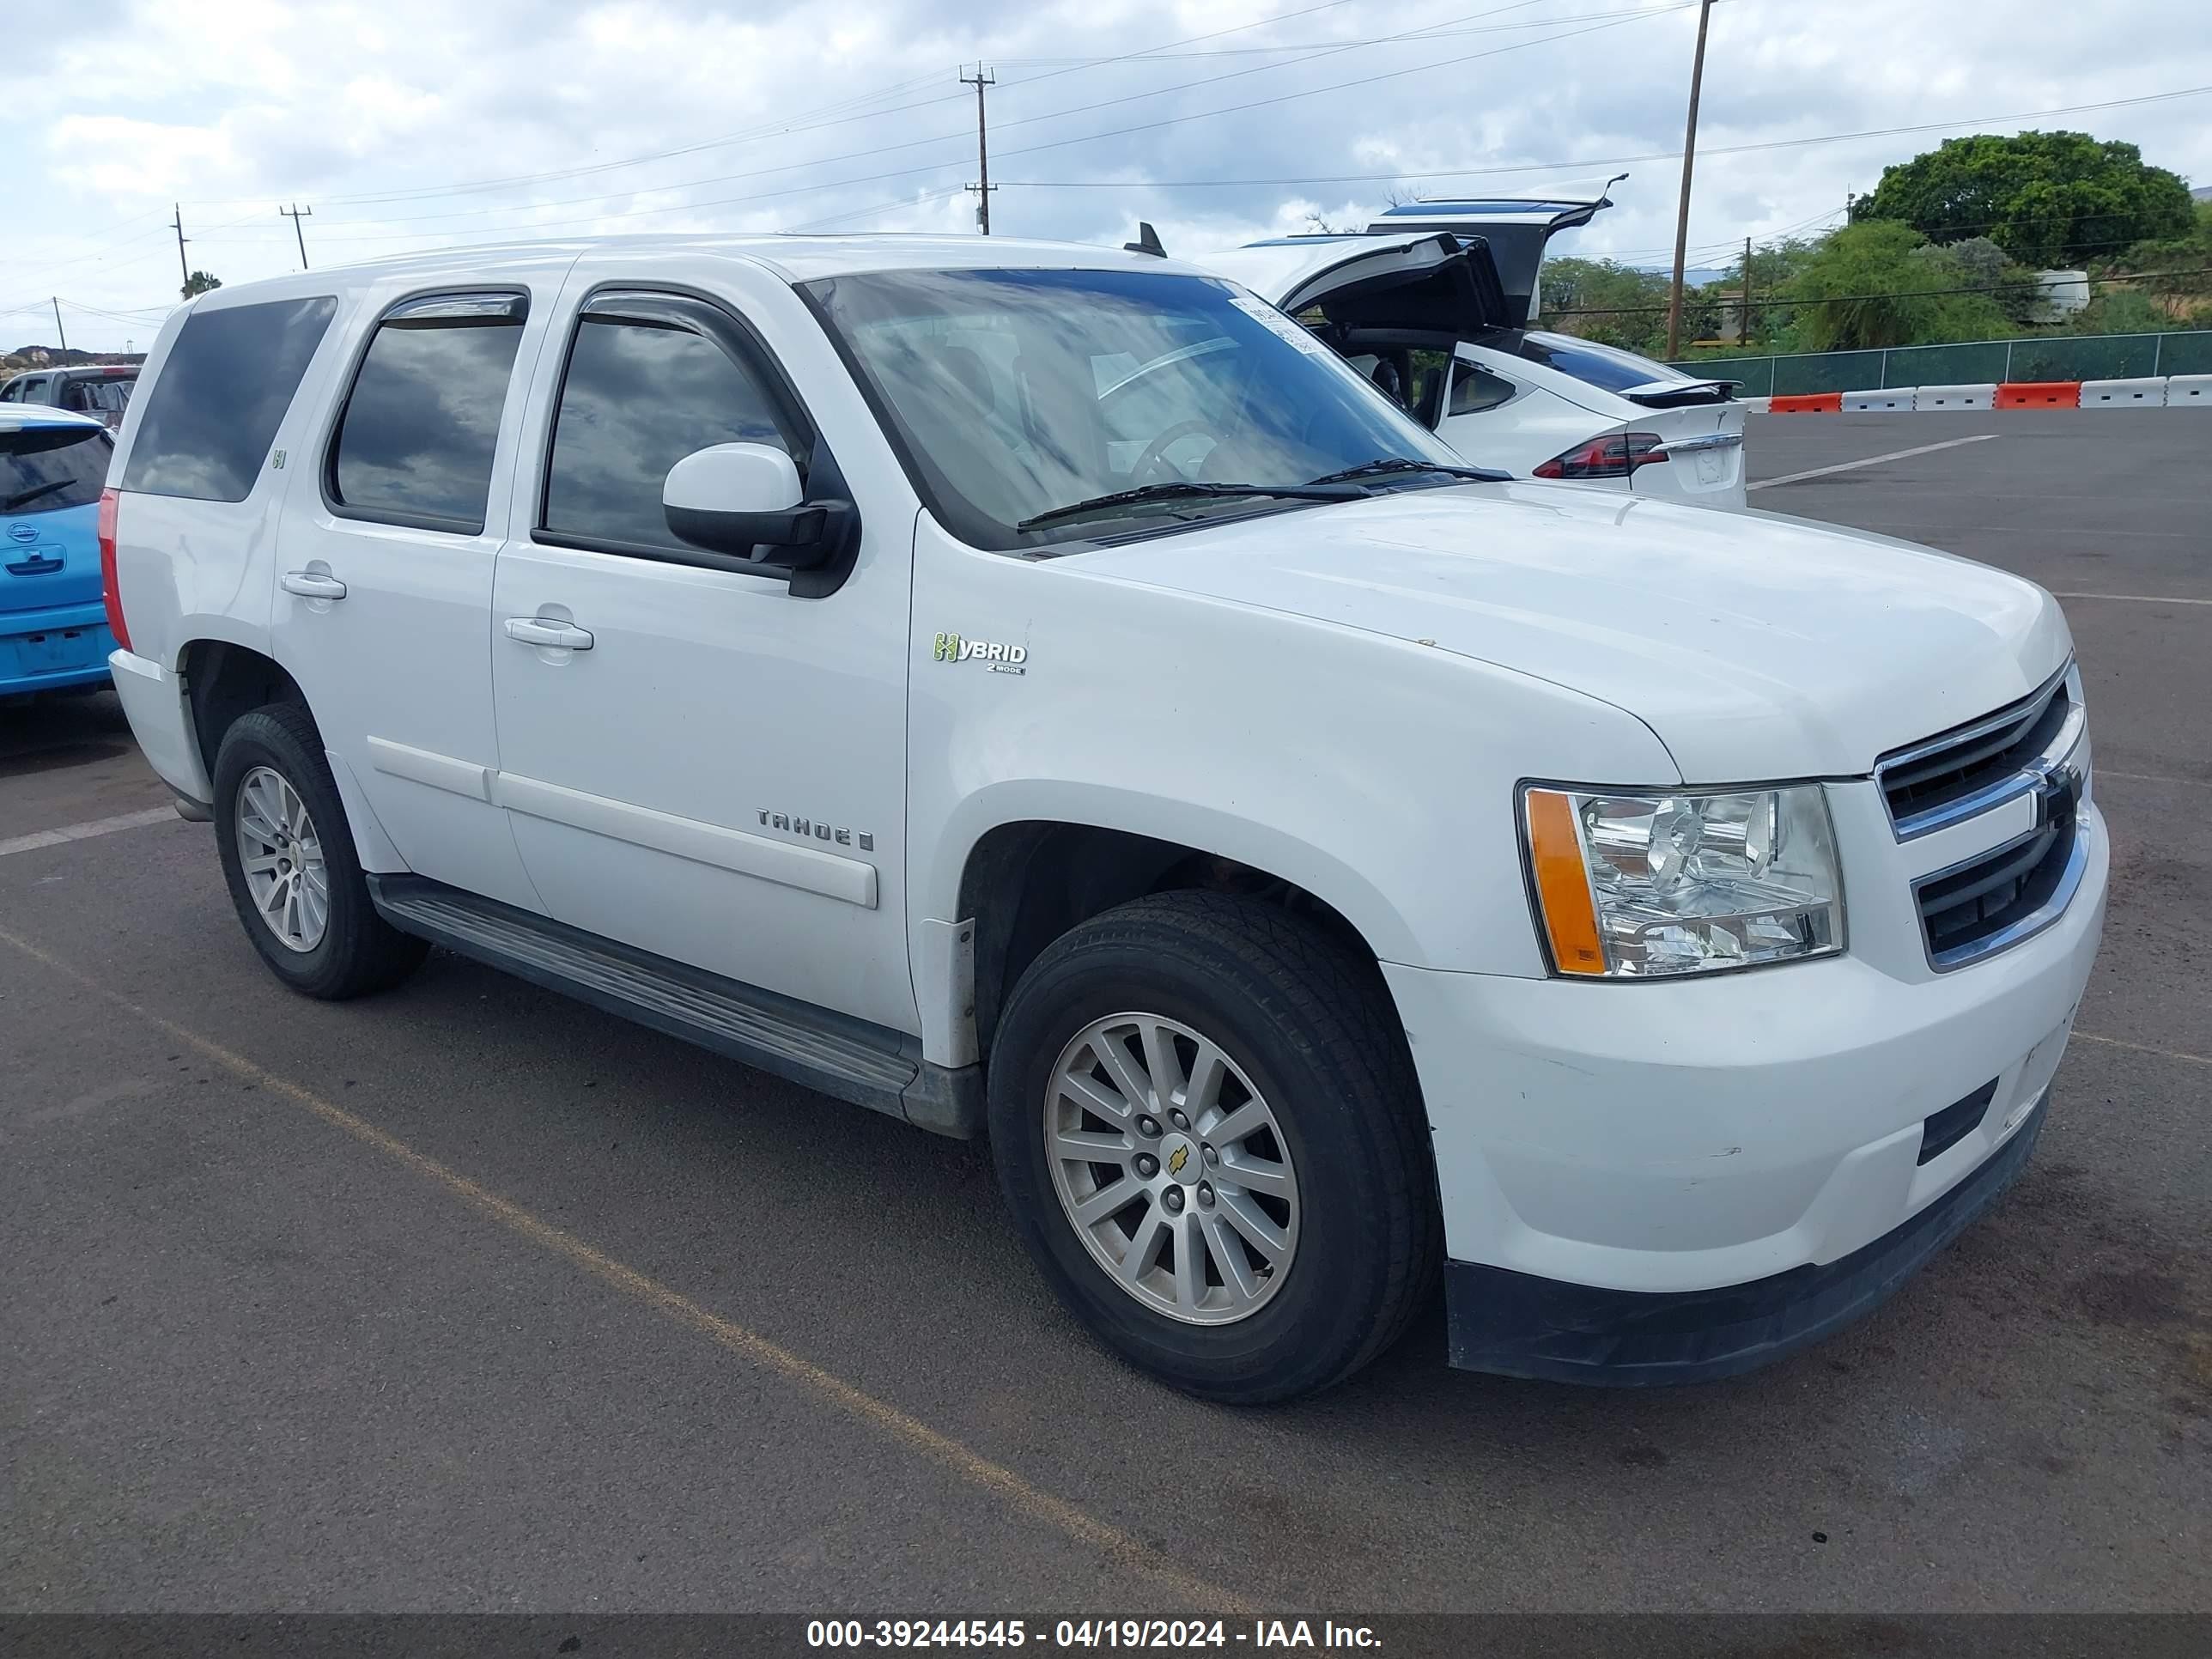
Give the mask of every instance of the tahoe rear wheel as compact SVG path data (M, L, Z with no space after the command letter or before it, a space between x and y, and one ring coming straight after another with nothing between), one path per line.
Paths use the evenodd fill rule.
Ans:
M428 952L426 945L391 927L374 912L319 737L309 715L297 705L278 703L245 714L227 729L218 750L214 775L218 852L233 902L251 940L276 976L303 994L335 1000L386 988L410 973Z
M1400 1334L1430 1282L1439 1247L1421 1103L1395 1014L1375 969L1325 932L1279 908L1243 897L1187 891L1146 897L1085 922L1045 950L1013 991L993 1044L990 1126L1000 1178L1027 1245L1064 1303L1111 1348L1183 1389L1227 1402L1267 1402L1327 1387L1368 1362Z

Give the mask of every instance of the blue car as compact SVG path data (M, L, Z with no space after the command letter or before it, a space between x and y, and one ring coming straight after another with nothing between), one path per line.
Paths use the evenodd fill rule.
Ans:
M106 685L111 680L107 658L116 647L105 612L98 529L99 503L114 444L102 421L48 406L0 404L0 698L43 690Z

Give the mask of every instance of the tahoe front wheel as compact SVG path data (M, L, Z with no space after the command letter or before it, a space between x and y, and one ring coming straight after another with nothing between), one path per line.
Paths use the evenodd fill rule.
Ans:
M1043 951L1014 990L993 1043L990 1126L1000 1180L1028 1247L1061 1299L1092 1332L1129 1361L1192 1393L1227 1402L1273 1401L1328 1386L1367 1363L1401 1334L1431 1280L1439 1242L1419 1092L1390 1004L1374 968L1326 932L1278 908L1235 896L1182 891L1141 899L1083 923Z

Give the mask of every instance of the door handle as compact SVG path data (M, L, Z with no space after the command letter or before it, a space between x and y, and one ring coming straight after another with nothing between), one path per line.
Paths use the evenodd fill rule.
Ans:
M581 651L592 649L595 640L590 632L566 623L539 617L507 618L504 626L508 637L521 643L538 647Z
M281 585L287 592L303 598L339 600L345 598L348 591L345 583L331 576L301 571L287 572L281 579Z

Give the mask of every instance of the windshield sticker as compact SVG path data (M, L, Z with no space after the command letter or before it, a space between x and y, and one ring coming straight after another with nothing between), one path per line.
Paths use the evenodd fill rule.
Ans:
M1273 333L1309 353L1327 359L1334 358L1334 354L1309 331L1274 307L1249 294L1232 294L1231 302Z

